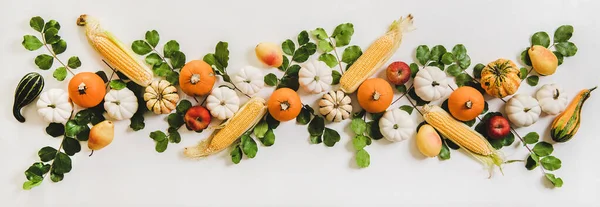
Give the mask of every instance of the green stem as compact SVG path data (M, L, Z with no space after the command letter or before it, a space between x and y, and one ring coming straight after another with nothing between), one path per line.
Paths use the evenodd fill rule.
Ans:
M330 41L330 43L333 48L334 53L340 69L341 74L343 75L344 73L344 71L341 65L341 62L338 54L336 48L333 43L334 42L332 38L330 37L328 37Z
M48 45L48 44L45 39L45 34L41 32L40 33L42 37L42 40L44 45L48 51L53 57L55 59L70 73L74 76L75 75L72 71L70 67L62 62L57 56L54 52Z

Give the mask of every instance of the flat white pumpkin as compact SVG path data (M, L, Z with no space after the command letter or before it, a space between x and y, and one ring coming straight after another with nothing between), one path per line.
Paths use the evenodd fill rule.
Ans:
M104 107L109 117L116 120L121 120L130 119L136 112L138 108L138 103L137 99L135 95L132 91L127 88L125 88L118 90L112 89L105 95L104 100Z
M40 95L38 100L36 104L38 108L38 114L43 117L45 121L52 123L66 123L70 118L73 107L72 103L69 101L69 97L67 92L61 89L51 89L44 92Z
M541 87L536 93L536 98L538 101L542 111L548 114L552 115L556 115L562 112L567 107L568 103L567 97L565 93L562 88L555 84L546 84Z
M414 135L415 129L415 124L412 117L405 111L398 108L394 108L394 109L386 111L379 121L379 125L381 134L388 140L393 142L397 142L402 141L408 139Z
M241 92L250 96L260 91L264 86L264 79L262 71L260 69L250 66L246 66L241 68L239 72L232 77L232 81L235 86L240 89Z
M434 101L442 98L446 96L449 90L449 87L447 83L447 77L445 72L435 67L426 67L418 71L414 79L414 83L415 91L418 96L425 101Z
M520 127L526 127L531 125L536 122L539 118L541 111L538 101L531 96L521 94L517 94L510 99L506 104L505 109L506 114L508 118L515 126Z
M319 102L319 113L324 116L328 121L339 122L349 118L352 111L351 98L342 91L330 91L324 95Z
M319 93L324 92L330 89L330 86L333 80L332 75L332 70L324 62L314 59L306 63L305 63L299 71L299 84L307 91L311 93Z
M238 96L237 96L236 92L229 88L225 87L220 87L212 90L211 94L207 98L207 102L206 106L210 112L212 116L220 120L224 120L232 117L234 113L239 110L240 101Z

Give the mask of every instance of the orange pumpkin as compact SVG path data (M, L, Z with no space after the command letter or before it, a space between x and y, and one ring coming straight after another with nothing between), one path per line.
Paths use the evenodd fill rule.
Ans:
M216 77L213 70L210 65L205 62L201 60L194 60L185 64L185 66L181 69L179 77L179 83L181 88L184 93L190 96L202 96L206 95L210 93L216 80Z
M472 87L464 86L460 87L452 93L448 99L448 106L449 110L453 117L459 120L464 121L469 121L474 119L483 112L485 105L484 97L478 90Z
M106 93L106 90L104 82L102 78L96 74L91 72L82 72L75 75L70 81L68 87L68 91L70 99L76 104L81 107L88 108L93 107L101 103Z
M363 109L370 113L377 113L384 112L390 105L392 101L393 97L393 90L389 83L383 79L379 78L372 78L363 82L358 89L357 96L359 104Z
M298 94L294 90L287 88L281 88L276 90L275 90L269 99L267 103L268 110L272 117L277 120L282 122L292 120L298 116L302 108L302 103Z

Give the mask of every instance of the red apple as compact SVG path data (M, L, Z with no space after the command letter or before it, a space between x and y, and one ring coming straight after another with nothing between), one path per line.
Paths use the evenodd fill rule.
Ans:
M197 131L197 132L207 128L209 125L211 121L211 117L209 112L205 107L201 106L194 106L187 110L187 111L184 117L184 119L186 126L189 130Z
M406 63L399 61L397 61L392 63L387 67L386 72L387 79L392 83L396 85L402 85L406 83L410 79L411 73L410 67Z
M490 137L494 139L500 139L506 136L510 131L510 126L508 120L502 116L493 116L488 120L487 125L487 132Z

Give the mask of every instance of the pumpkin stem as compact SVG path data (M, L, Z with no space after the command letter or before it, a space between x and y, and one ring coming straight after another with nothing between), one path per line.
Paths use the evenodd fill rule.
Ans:
M85 83L83 82L78 85L78 89L79 95L87 94L86 93L87 87Z
M471 109L473 105L474 104L470 101L472 100L468 100L465 104L465 107L469 109Z
M439 82L433 81L431 85L433 86L437 86L441 84L437 83Z
M54 108L56 108L56 105L52 104L48 105L47 106L47 107Z
M378 91L376 91L372 94L372 98L374 101L378 101L380 99L381 95Z
M596 86L594 87L590 89L589 88L589 92L590 92L596 89L598 87Z
M289 109L290 107L290 106L289 102L285 101L281 102L280 103L281 110L282 110L284 111Z
M314 79L314 81L319 81L320 79L320 77L319 76L315 76Z
M112 103L117 104L115 105L120 105L120 101L113 101Z
M524 108L524 110L523 111L527 113L527 112L531 110L531 108Z
M556 88L553 95L553 99L556 99L554 100L558 99L559 95L559 90L557 89Z
M393 129L398 129L399 128L398 124L394 124L393 127Z
M200 80L200 75L198 74L193 74L190 79L191 84L195 84L199 82Z

